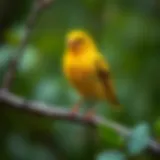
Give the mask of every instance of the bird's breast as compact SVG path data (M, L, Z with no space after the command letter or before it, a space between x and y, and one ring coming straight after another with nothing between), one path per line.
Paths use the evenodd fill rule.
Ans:
M101 97L102 99L103 95L102 90L103 90L102 86L93 70L88 68L83 68L85 69L81 68L71 67L69 70L69 78L71 82L81 95L85 97L97 98Z
M92 74L91 71L90 71L85 68L85 69L78 67L70 67L69 70L69 77L75 81L79 82L83 82L87 80Z
M100 99L103 99L105 96L103 87L98 78L94 65L94 57L88 57L90 58L84 57L78 57L76 60L75 56L73 59L71 56L67 56L66 58L65 56L64 63L65 61L63 68L64 68L64 72L66 76L70 82L77 90L83 97L88 97ZM88 60L89 59L91 60Z

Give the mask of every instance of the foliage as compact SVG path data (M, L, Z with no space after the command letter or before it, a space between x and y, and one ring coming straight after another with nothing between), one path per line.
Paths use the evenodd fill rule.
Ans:
M130 138L129 136L128 145L128 150L129 154L134 155L140 154L143 151L147 148L151 139L149 130L149 126L146 124L140 124L134 128L132 132Z
M125 160L126 158L127 157L120 152L114 151L107 151L109 152L100 153L102 154L98 155L97 160Z

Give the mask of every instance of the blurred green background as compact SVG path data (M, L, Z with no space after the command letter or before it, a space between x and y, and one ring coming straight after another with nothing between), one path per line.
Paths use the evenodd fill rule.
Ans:
M64 50L64 36L69 30L76 29L84 29L91 33L96 42L98 47L109 61L114 79L117 95L123 105L123 111L119 116L111 111L108 104L100 104L97 108L97 113L126 126L132 127L144 121L148 122L153 127L153 134L155 138L160 139L160 2L156 0L69 0L56 0L53 5L44 12L37 22L28 45L26 47L24 56L21 58L12 91L20 96L26 97L26 99L37 100L50 104L61 107L71 108L78 98L77 92L73 89L63 76L61 62ZM55 159L62 160L88 160L96 159L98 154L109 149L117 147L117 140L111 132L106 132L107 135L105 141L102 135L95 129L87 128L89 127L62 121L56 121L44 118L37 117L6 108L0 108L0 158L4 160L51 160ZM7 68L8 61L13 55L19 44L21 38L24 32L24 24L27 15L32 5L32 1L28 0L0 0L0 76L1 80ZM149 152L134 158L137 159L154 159L149 156Z

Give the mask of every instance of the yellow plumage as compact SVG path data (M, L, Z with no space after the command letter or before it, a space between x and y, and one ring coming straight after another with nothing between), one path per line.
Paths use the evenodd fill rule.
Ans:
M117 105L119 105L117 98L116 98L114 89L112 83L108 63L104 61L104 57L102 55L98 50L94 42L90 36L86 33L82 31L78 30L69 33L66 37L66 46L65 53L63 59L63 70L65 75L70 82L77 90L82 97L86 99L107 100L112 104Z

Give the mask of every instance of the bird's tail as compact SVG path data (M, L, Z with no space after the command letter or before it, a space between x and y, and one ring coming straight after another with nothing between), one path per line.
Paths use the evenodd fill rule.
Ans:
M110 98L109 100L111 105L113 106L111 107L118 111L120 111L122 108L122 106L118 99L114 98Z

